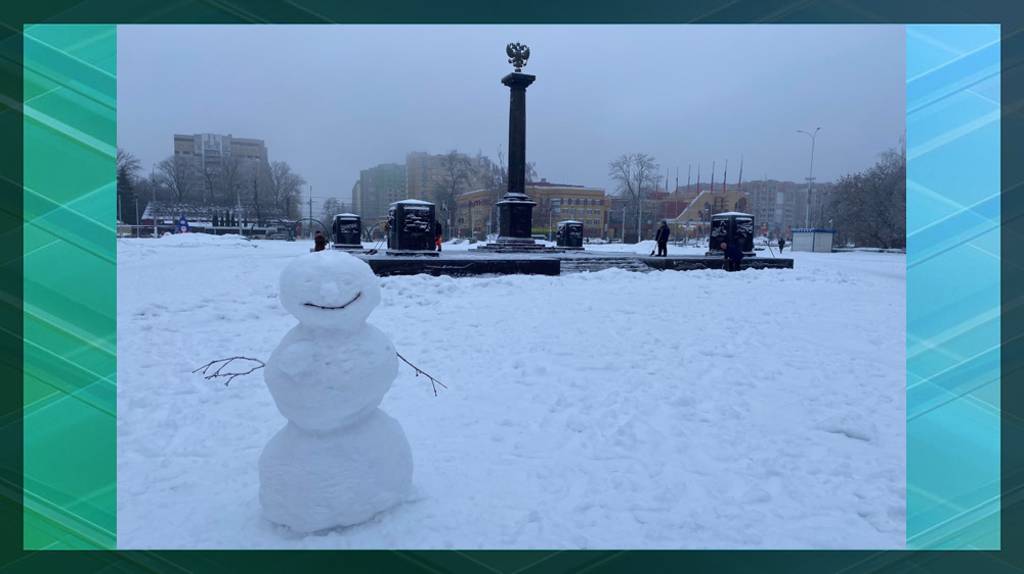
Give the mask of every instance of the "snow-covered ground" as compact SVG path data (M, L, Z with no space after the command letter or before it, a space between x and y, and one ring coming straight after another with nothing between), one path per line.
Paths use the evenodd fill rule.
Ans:
M285 424L258 372L225 386L190 373L209 360L240 354L265 359L296 321L277 303L278 274L293 256L308 252L308 242L258 242L193 235L118 242L118 546L130 548L893 548L905 545L905 256L879 253L794 254L796 269L633 273L615 269L556 277L516 276L457 278L419 276L382 278L383 301L369 320L391 337L399 352L449 386L435 399L426 380L404 367L381 407L404 426L414 455L416 497L362 525L301 538L260 518L257 459L267 440ZM696 253L702 249L672 247L670 253ZM626 246L646 254L650 246ZM619 250L622 245L591 246Z

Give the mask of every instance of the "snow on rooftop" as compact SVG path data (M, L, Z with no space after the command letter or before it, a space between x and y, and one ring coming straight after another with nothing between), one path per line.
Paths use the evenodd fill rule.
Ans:
M351 213L341 213L335 215L335 218L340 217L352 217L356 218L360 217L359 215Z
M739 212L724 212L720 213L713 214L712 218L717 217L738 216L749 217L753 217L752 214L745 213Z
M405 205L426 205L433 206L433 203L421 200L413 199L407 199L391 203L390 205L396 205L400 204Z

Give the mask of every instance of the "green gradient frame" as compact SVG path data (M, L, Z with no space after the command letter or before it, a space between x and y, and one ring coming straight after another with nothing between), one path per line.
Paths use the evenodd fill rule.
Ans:
M907 25L907 422L907 542L910 549L1000 549L1000 305L1001 224L1000 195L1000 30L998 25Z
M116 547L116 211L115 160L116 140L116 25L33 25L24 28L24 192L23 197L24 349L24 545L26 549L112 549Z
M908 447L908 498L907 541L910 548L999 549L999 113L999 26L907 26L908 206ZM116 100L116 26L36 25L25 29L25 421L25 544L27 548L116 548L116 395L114 391L116 335L116 246L113 239ZM967 186L956 178L967 172L977 179ZM956 475L942 471L957 462ZM63 169L50 168L58 155Z
M303 569L335 568L342 562L347 571L376 571L400 568L437 572L486 571L552 572L569 571L603 572L625 567L635 571L676 571L684 567L708 571L738 570L768 572L872 572L883 571L902 572L922 568L932 571L958 572L970 568L988 572L1018 572L1024 570L1024 554L1009 544L1010 537L1024 531L1021 500L1024 496L1024 425L1022 421L1024 394L1020 385L993 386L985 374L1001 364L1004 378L1024 372L1024 338L1019 336L1024 323L1024 307L1021 303L1024 284L1024 255L1011 251L1001 254L1003 290L995 296L996 305L1002 299L1002 323L997 315L993 324L991 298L985 297L984 311L960 323L960 331L950 330L955 323L946 322L942 314L957 312L951 307L941 309L930 318L926 309L917 314L908 300L908 453L909 457L918 439L926 446L938 446L938 454L929 461L947 475L951 469L958 471L965 462L963 457L974 458L974 452L944 448L947 437L926 441L928 423L944 416L957 415L957 408L972 415L972 419L958 418L958 422L979 421L991 429L993 411L1002 413L1002 472L991 475L997 482L973 489L969 486L949 499L937 494L951 485L938 481L938 485L917 482L920 476L908 474L908 533L913 547L966 548L993 548L1000 543L998 527L1001 520L1003 550L999 552L819 552L532 552L347 552L343 555L335 552L298 553L294 552L153 552L25 553L15 535L24 535L25 548L42 547L45 540L52 540L48 548L111 548L116 516L111 512L103 512L105 502L115 498L113 490L103 486L114 482L99 475L90 477L91 483L77 490L89 503L82 507L75 505L72 497L47 499L58 504L43 511L44 506L36 506L38 530L29 533L29 501L26 495L24 508L10 504L14 496L21 496L21 452L15 461L3 456L4 522L6 534L3 554L0 558L0 572L90 570L123 570L216 572L238 569L273 572L299 567ZM1003 194L985 207L961 202L966 209L959 217L969 225L980 225L974 217L1002 224L993 234L1006 246L1024 241L1024 182L1024 167L1018 159L1024 156L1024 99L1021 95L1024 84L1024 36L1018 33L1024 26L1024 12L994 0L978 0L967 10L953 4L937 2L894 3L881 1L793 2L770 0L754 3L697 0L689 4L672 5L637 1L627 8L617 3L599 0L589 3L563 2L540 9L519 4L506 6L471 4L444 6L401 0L386 8L372 2L340 7L305 0L244 6L229 2L198 2L186 0L170 4L145 0L119 7L115 4L58 0L18 8L16 14L0 16L7 29L0 29L0 127L6 144L11 143L13 149L22 142L27 159L29 150L29 109L27 104L23 128L21 109L11 102L28 95L29 78L26 70L24 95L21 80L21 22L88 22L303 23L326 22L372 23L384 21L426 23L537 23L576 22L585 23L750 22L773 23L873 23L914 21L929 22L1003 22L1001 67L1003 91L1014 96L997 98L1002 104L1002 145L994 150L1018 161L1003 161L1001 180L997 179L995 188L1019 193ZM110 253L114 254L113 231L113 192L111 188L107 219L95 217L104 212L99 203L74 209L85 217L69 213L66 205L48 205L41 200L34 206L39 232L62 217L60 227L49 226L50 230L80 237L67 239L79 252L102 253L103 235L91 235L89 221L110 221ZM5 272L20 262L21 248L22 179L21 153L0 158L0 188L10 195L0 197L0 237L7 239L0 247L6 256L0 262ZM113 420L105 420L97 407L104 404L113 405L111 378L102 374L116 372L112 354L107 362L99 361L85 369L69 369L76 384L47 392L45 384L39 387L44 393L35 399L49 399L58 404L56 393L63 392L96 410L94 422L97 426L110 425L111 434L116 433ZM61 314L60 321L38 332L61 343L69 354L42 360L41 374L51 375L79 361L73 351L77 349L113 348L114 338L103 339L102 329L86 329ZM81 44L73 42L66 47L80 63L64 63L94 76L93 81L84 82L75 73L65 76L77 78L71 91L102 108L105 90L102 71L114 69L112 61L95 60L89 47L98 45L83 38ZM0 274L0 344L16 359L11 342L12 334L21 352L21 276L19 272L16 285L7 282L15 275ZM908 237L908 298L915 287L913 280L925 277L932 261L957 248L954 234L939 238L945 248L931 253L918 251L927 232L916 222L908 220L908 233L921 235ZM103 137L102 121L90 120L73 115L64 116L57 105L35 120L52 131L68 126L78 131L65 132L73 139L81 133L92 144L112 143L115 139ZM26 380L24 404L21 397L22 387L14 384L6 389L3 434L13 448L21 448L20 413L12 410L31 403ZM987 341L993 330L1002 332L1003 355L981 354L948 356L949 348L932 353L929 345L944 344L950 341ZM955 201L957 197L941 185L930 187L926 179L914 176L916 158L913 149L925 140L915 140L913 132L909 134L908 184L908 216L913 212L918 190L913 186L918 183ZM40 461L34 469L35 477L52 469L46 467L42 453L38 456L29 450L30 422L25 416L24 470L27 478L30 460ZM950 377L952 362L940 368L941 360L957 359L958 369L967 358L972 370L963 370L977 386L960 386L961 380ZM984 492L1002 492L1002 515L985 514L993 505L985 502ZM934 90L933 103L939 107L959 90ZM100 526L98 530L79 534L71 515L84 518L83 523ZM26 194L24 199L26 253L30 252L28 245L30 201ZM97 444L86 440L67 443L67 453L81 455L76 449ZM993 445L990 433L981 432L980 450L990 453ZM948 338L929 336L927 330L934 325L944 325ZM18 373L5 356L0 363L0 374ZM102 290L98 290L93 298L84 299L98 305L89 308L95 311L102 307ZM962 432L951 439L970 446L970 432ZM991 235L971 248L992 249L993 241ZM25 275L25 313L29 312L30 285ZM76 313L82 312L73 299L61 301ZM24 165L24 184L28 187L30 166L27 160ZM911 87L908 83L908 127L911 121ZM115 316L97 313L100 319L115 324ZM59 298L49 301L37 294L36 303L54 304ZM23 50L26 64L31 51L26 38ZM965 527L966 537L957 539L957 525ZM84 276L74 274L69 266L67 275L77 282ZM109 166L108 184L113 185L112 157ZM40 172L39 178L55 178L59 175ZM13 40L19 45L13 49L10 32L16 27ZM112 461L107 468L112 477L115 467ZM59 267L67 267L73 261L60 261ZM61 119L59 124L45 124L50 119ZM972 236L958 235L962 241L971 241ZM974 166L972 182L981 170ZM102 269L101 257L97 257L96 269ZM12 71L10 62L16 64L17 79ZM39 546L29 546L30 534L35 542ZM58 66L49 73L68 69ZM976 271L957 271L966 276ZM957 276L956 286L964 285ZM961 173L956 181L965 182ZM25 336L29 334L26 317ZM106 419L114 418L112 409ZM978 331L972 327L987 325ZM63 227L74 222L79 226Z

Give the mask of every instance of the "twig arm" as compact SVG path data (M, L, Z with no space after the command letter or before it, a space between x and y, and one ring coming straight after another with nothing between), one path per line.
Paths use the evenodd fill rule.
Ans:
M438 396L437 384L446 389L448 388L445 384L438 380L409 361L396 351L398 358L414 369L418 377L421 373L431 381L433 391L435 396Z

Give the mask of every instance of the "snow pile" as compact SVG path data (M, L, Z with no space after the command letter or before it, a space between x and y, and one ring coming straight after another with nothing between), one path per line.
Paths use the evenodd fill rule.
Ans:
M436 399L425 379L402 367L380 406L402 423L416 458L415 501L396 506L365 523L316 536L291 536L264 519L259 512L257 459L283 420L259 375L237 379L228 387L189 374L210 359L241 354L267 359L296 321L278 302L280 271L309 247L308 242L263 242L258 250L156 249L145 255L138 242L118 242L118 543L126 548L900 548L905 540L905 256L873 253L795 253L796 269L632 273L616 269L556 277L516 276L464 278L394 277L383 279L381 303L369 317L400 353L449 385ZM324 336L314 342L320 361L352 361L348 338ZM369 444L354 440L345 449L324 438L324 466L362 458ZM312 478L330 469L309 467ZM306 488L305 476L291 482Z
M155 240L144 240L159 247L255 247L259 244L249 240L238 234L229 234L219 235L203 233L182 233L172 234L168 233Z
M280 276L280 299L283 306L299 320L272 353L266 365L265 380L279 410L290 421L268 443L259 460L260 500L267 519L302 533L361 523L407 498L411 486L412 462L410 448L400 424L377 408L399 371L395 351L386 335L365 321L381 299L379 283L367 264L346 253L329 251L302 255L292 260Z

